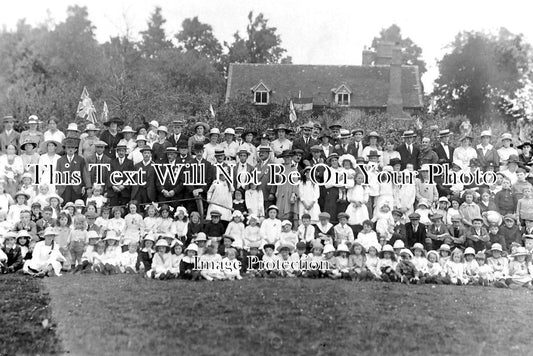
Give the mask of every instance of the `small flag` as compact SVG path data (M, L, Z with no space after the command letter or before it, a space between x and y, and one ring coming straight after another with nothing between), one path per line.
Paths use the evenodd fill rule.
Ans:
M107 122L108 120L109 113L107 105L108 104L104 101L101 117L101 122Z
M295 110L292 99L290 100L289 109L289 118L292 124L293 123L297 120L296 110L295 112Z
M96 124L97 120L96 119L96 110L93 104L86 87L84 87L81 95L77 110L77 116L84 118L91 122L91 123Z
M215 118L215 112L211 103L209 109L211 117L211 118Z
M312 97L308 98L304 98L298 97L300 98L292 98L293 103L295 110L300 112L305 111L309 111L313 109L313 99Z

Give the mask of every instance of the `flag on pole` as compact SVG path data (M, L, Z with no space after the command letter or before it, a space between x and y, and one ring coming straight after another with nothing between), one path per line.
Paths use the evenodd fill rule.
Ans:
M93 104L86 87L84 87L83 90L77 110L77 116L84 118L91 122L91 123L96 124L97 120L96 119L96 110Z
M104 101L101 117L101 122L107 122L109 118L109 113L107 105L108 104Z
M293 103L295 110L300 112L313 110L313 99L312 97L304 98L298 97L300 98L292 98Z
M297 120L296 110L295 112L295 110L292 99L291 98L289 105L289 118L292 124L293 123Z
M211 117L211 118L215 118L215 112L211 103L209 109Z

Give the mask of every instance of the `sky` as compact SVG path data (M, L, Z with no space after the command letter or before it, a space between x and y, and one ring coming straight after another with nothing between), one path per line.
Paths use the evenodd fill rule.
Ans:
M430 1L408 0L370 0L366 1L346 0L325 1L307 0L277 0L261 1L227 0L176 0L172 1L156 0L129 1L121 0L68 0L26 1L3 2L0 13L0 24L11 30L19 19L25 18L27 23L35 25L50 19L61 21L65 19L67 6L75 4L88 7L90 20L95 24L97 40L104 43L110 36L129 34L134 38L139 38L138 32L144 30L148 19L155 6L161 6L167 22L165 28L168 35L175 35L181 28L181 24L184 19L198 16L200 21L212 25L215 36L221 41L231 42L233 34L237 31L245 33L249 11L262 12L269 21L270 26L277 27L283 46L296 64L333 64L356 65L361 64L361 53L365 46L369 46L380 30L394 24L400 25L404 37L409 37L422 48L428 71L422 78L426 92L431 91L433 82L438 76L438 61L447 51L456 34L462 31L480 30L493 31L500 27L505 27L514 33L523 33L529 42L533 42L533 29L530 16L533 2L525 0L488 1L464 0Z

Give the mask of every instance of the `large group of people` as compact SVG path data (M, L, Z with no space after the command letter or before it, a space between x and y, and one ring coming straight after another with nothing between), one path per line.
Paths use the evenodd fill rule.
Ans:
M282 124L261 134L242 127L219 129L197 120L189 126L181 114L166 125L155 121L135 130L116 117L106 122L103 129L89 122L82 132L76 123L70 123L63 134L55 117L42 122L33 114L25 123L28 129L20 133L14 130L14 117L5 116L0 141L0 267L3 273L20 272L39 277L72 273L141 273L148 278L239 279L243 276L266 277L319 277L425 283L477 284L501 287L531 287L533 272L530 261L533 244L533 165L530 142L515 142L508 132L495 139L490 130L481 132L478 144L468 132L457 138L458 147L451 146L454 133L446 128L422 138L413 130L404 130L398 143L378 133L332 125L323 128L319 123L307 123L293 129ZM429 179L430 165L446 166L455 173L494 172L497 179L487 184ZM202 182L191 184L185 167L174 180L158 180L157 163L169 167L201 165ZM419 172L412 184L379 181L377 177L383 172ZM144 179L133 184L114 182L112 172L142 172ZM274 163L283 168L283 176L299 173L297 182L271 180ZM255 180L227 179L244 173L257 175ZM101 174L89 168L91 164L104 164ZM199 261L210 268L196 268ZM37 129L43 123L47 130Z

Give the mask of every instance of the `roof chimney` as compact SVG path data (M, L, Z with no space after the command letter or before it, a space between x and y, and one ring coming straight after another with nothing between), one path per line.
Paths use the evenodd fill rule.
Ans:
M364 66L368 66L372 65L373 61L374 61L375 53L372 51L365 48L362 53L362 65Z
M394 118L407 118L410 116L403 111L402 82L402 48L397 45L391 48L391 62L390 66L389 89L389 94L387 106L387 113L391 115Z
M390 65L392 62L392 55L394 43L390 42L383 41L377 44L376 52L375 65Z

